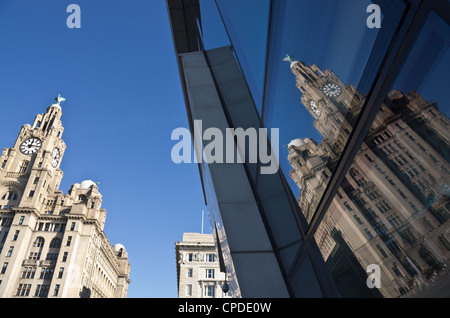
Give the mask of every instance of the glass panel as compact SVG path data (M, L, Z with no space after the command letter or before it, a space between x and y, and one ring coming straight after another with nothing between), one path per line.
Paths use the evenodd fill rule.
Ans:
M376 118L364 142L328 211L314 236L323 257L342 295L348 297L380 296L385 297L450 297L450 280L447 267L450 257L450 165L449 161L450 141L449 101L446 90L450 65L450 26L434 13L429 16L392 89L386 97Z
M270 0L216 0L223 18L234 49L253 97L259 113L261 114L264 80L267 42L267 35L269 16L269 12Z
M200 0L200 6L202 38L203 43L206 50L217 48L225 46L230 45L230 41L223 24L217 7L213 1L209 0Z
M274 2L271 25L265 102L264 107L264 123L267 128L280 128L280 166L283 173L299 203L307 222L311 220L318 204L351 133L382 60L385 55L404 9L404 3L399 1L394 3L381 1L383 11L381 29L369 28L366 23L369 16L367 8L371 1L335 0L318 1L308 0L283 0Z
M248 176L254 187L256 197L263 219L267 221L267 229L280 254L282 266L287 271L291 266L298 248L302 243L302 235L291 203L279 173L265 174L261 173L257 163L249 163L250 144L258 143L261 138L268 138L258 130L254 139L249 137L245 144L245 166ZM224 104L224 108L234 127L238 127L244 130L251 128L258 129L260 124L260 118L255 108L249 91L245 85L245 80L231 55L228 59L223 58L222 53L215 51L209 51L205 54L210 62L211 69L218 86ZM276 166L275 162L269 164ZM275 167L274 172L278 172Z

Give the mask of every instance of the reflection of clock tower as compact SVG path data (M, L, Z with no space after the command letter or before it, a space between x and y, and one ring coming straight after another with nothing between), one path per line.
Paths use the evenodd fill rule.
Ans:
M297 87L302 93L301 103L310 111L315 120L314 125L323 136L327 142L331 143L335 153L340 153L351 130L351 124L353 123L362 100L362 97L353 85L345 85L330 69L324 72L315 65L307 66L302 62L296 61L291 62L291 70L296 77Z
M47 108L47 112L36 116L32 126L27 124L23 126L13 147L4 150L0 159L3 168L0 173L0 179L5 180L5 177L16 185L21 191L17 191L20 195L20 201L16 206L40 209L40 205L46 196L46 192L57 190L62 179L63 173L59 168L60 162L66 148L64 141L61 138L64 129L60 120L62 113L61 108L59 104L61 100L57 99L56 103Z
M319 144L309 138L293 140L289 145L290 153L288 158L291 165L294 169L290 172L290 176L302 190L298 198L298 202L308 222L310 221L326 188L330 177L333 173L336 161L342 152L351 131L361 105L363 98L353 85L345 85L330 69L324 72L315 65L307 66L303 62L295 61L290 57L284 60L291 62L291 71L296 77L296 86L302 92L301 102L314 118L314 125L324 138Z

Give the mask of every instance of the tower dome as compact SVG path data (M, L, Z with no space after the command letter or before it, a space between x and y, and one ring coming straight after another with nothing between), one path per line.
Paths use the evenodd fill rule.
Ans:
M113 248L115 252L119 252L122 248L124 252L126 250L124 246L122 244L118 243L114 245Z
M304 140L299 138L299 139L292 140L288 145L288 147L299 147L304 145L305 144Z
M91 180L84 180L86 181L82 181L80 185L80 189L88 189L93 185L97 185Z

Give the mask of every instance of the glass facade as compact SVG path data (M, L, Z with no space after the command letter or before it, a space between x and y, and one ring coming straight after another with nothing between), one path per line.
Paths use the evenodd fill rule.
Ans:
M449 99L442 94L445 69L449 70L450 54L448 45L450 37L450 28L444 20L432 11L408 56L404 65L394 84L384 100L374 122L314 237L342 295L351 297L354 290L359 287L369 297L369 289L365 288L364 269L372 263L381 267L381 286L377 290L380 296L387 297L410 296L431 293L434 286L439 286L448 280L446 267L449 257L449 230L450 207L448 186L450 181L449 148ZM361 277L356 279L359 272Z
M450 165L449 99L446 94L450 66L448 1L258 0L216 0L215 5L210 1L199 1L200 17L197 21L208 60L230 127L279 128L279 171L275 174L261 174L261 163L243 163L290 297L417 297L431 295L450 296L450 280L447 267L450 257L450 203L449 199ZM245 80L243 84L251 96L251 105L236 107L232 101L235 91L222 84L221 77L225 74L213 49L229 44ZM215 186L205 163L201 168L206 196L211 210L220 212L220 206L215 198ZM380 10L381 28L368 27L374 3ZM230 271L234 271L232 259L224 243L224 257ZM216 229L220 219L212 214L211 222Z

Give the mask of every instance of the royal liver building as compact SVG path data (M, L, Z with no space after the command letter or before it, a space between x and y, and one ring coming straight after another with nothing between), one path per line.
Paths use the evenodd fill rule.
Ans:
M372 296L395 297L416 294L442 279L448 279L446 264L450 257L450 204L448 187L450 179L450 131L448 118L439 111L436 104L423 98L415 92L401 92L394 89L385 100L367 136L338 192L315 234L315 240L343 296ZM302 93L302 103L314 117L314 125L324 138L319 143L309 138L293 140L289 145L289 161L292 167L290 175L300 189L298 202L308 223L312 218L359 114L365 98L351 85L346 85L331 71L324 72L315 65L309 66L297 61L291 61L291 70L296 77L297 87ZM368 288L366 269L373 263L381 268L381 288Z
M63 173L59 168L66 148L62 135L64 129L60 120L62 113L60 102L65 99L58 97L55 104L51 105L44 114L38 114L31 126L27 124L22 127L13 148L4 148L0 158L0 297L35 297L54 298L77 297L126 297L129 280L130 266L125 248L119 244L111 246L103 230L107 211L101 208L102 198L95 183L89 180L74 184L66 195L59 188Z

